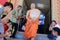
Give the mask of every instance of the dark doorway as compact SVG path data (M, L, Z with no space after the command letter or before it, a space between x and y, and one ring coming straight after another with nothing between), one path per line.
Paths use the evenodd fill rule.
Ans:
M40 9L45 15L45 20L44 33L42 34L48 34L49 32L49 27L52 19L51 12L51 0L25 0L25 2L27 6L28 10L30 8L30 4L33 3L37 4L36 5L36 8ZM39 31L39 30L38 29L38 31Z

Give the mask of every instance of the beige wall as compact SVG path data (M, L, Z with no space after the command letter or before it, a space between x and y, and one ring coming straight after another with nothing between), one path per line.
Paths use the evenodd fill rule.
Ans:
M23 6L23 0L11 0L11 3L13 3L14 8L18 6L19 5ZM9 2L10 0L7 1Z
M52 19L58 21L56 22L60 23L60 0L52 0Z

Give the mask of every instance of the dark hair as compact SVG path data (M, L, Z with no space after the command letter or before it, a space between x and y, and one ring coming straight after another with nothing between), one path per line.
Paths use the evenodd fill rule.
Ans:
M54 20L52 20L51 24L53 22L57 24L58 23Z
M7 23L11 23L11 21L9 19Z
M53 30L59 33L57 34L60 35L60 29L58 27L54 27Z
M13 4L9 2L6 2L4 5L4 7L9 6L11 7L11 10L13 10Z
M19 5L18 5L18 7L23 7Z

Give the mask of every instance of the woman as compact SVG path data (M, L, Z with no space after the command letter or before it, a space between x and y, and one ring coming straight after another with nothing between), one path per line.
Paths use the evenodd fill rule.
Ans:
M26 38L28 39L26 40L34 40L35 36L36 37L38 27L40 15L40 12L41 14L40 10L39 10L35 8L35 4L33 2L31 5L31 9L27 11L27 13L26 17L27 21L26 26L25 33L24 33Z

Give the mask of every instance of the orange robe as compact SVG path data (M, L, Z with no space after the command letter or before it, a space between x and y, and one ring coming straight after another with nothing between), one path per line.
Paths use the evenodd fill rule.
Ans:
M39 22L39 20L35 20L32 22L31 22L27 20L27 22L25 26L26 26L24 34L26 38L29 38L36 37L37 33L38 26ZM30 14L30 13L26 16L30 19L31 19Z

